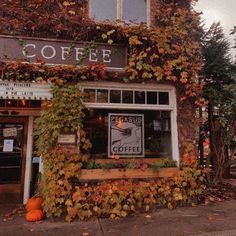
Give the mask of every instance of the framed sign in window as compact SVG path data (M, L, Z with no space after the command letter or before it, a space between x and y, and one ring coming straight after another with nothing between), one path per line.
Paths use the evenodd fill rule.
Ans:
M144 114L127 114L113 113L109 113L108 126L108 157L113 157L117 155L121 157L144 157Z

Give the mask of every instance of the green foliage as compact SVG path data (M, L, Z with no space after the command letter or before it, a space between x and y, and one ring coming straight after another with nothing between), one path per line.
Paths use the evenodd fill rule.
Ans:
M161 161L151 164L150 163L150 168L154 169L153 170L153 171L158 172L159 172L160 167L161 168L176 167L177 165L176 161L174 160L168 159L164 159L166 160Z
M80 134L80 141L86 150L91 144L84 138L84 133L82 129L82 120L84 116L83 110L84 106L82 102L83 93L79 90L77 85L65 85L61 86L53 85L52 88L53 99L47 103L45 108L41 111L40 116L36 119L35 124L36 145L38 149L38 153L41 155L47 154L52 148L56 147L57 143L57 139L60 134L71 133L77 134L78 131Z
M89 160L84 163L83 164L82 168L87 169L106 169L106 170L118 168L119 169L145 169L150 168L154 169L161 168L176 167L177 165L176 161L175 160L167 159L163 159L151 164L147 163L144 161L133 161L119 160L102 163L103 162L98 162L95 160Z
M152 81L167 81L175 84L178 88L183 100L190 97L198 101L202 85L198 79L198 74L201 69L202 61L201 53L198 41L199 37L199 16L190 8L191 4L194 0L183 1L179 0L170 1L164 0L155 5L155 11L153 11L154 23L155 27L148 27L143 24L137 25L122 24L119 22L109 22L97 24L88 18L87 9L88 0L74 2L66 1L65 5L56 0L44 1L40 1L36 4L34 0L28 0L25 7L18 1L12 3L7 0L3 0L0 4L3 14L0 15L0 33L5 34L47 38L56 38L65 39L73 41L100 42L110 44L114 43L128 46L128 62L124 73L121 78L115 73L106 74L103 70L92 70L93 66L89 69L79 68L70 66L65 69L61 67L56 67L50 68L44 67L40 71L37 65L15 65L18 63L6 64L2 64L0 68L1 79L24 80L43 80L48 81L52 77L58 77L68 81L89 80L100 80L137 81L141 82ZM39 21L34 21L35 17Z
M76 147L68 147L58 147L51 150L44 154L43 159L44 167L44 171L39 182L38 187L38 193L42 196L44 200L43 205L44 210L48 217L52 216L60 216L64 212L65 208L65 203L71 196L74 183L78 182L80 176L81 164L83 158Z
M40 193L44 199L44 210L48 216L59 216L65 213L68 222L77 217L83 220L94 216L123 217L143 207L147 212L151 207L160 206L166 206L171 209L179 203L187 203L198 200L205 188L204 174L195 169L185 169L172 179L161 179L157 181L147 182L118 181L93 185L79 185L79 179L81 164L87 159L83 151L91 146L82 129L83 107L81 100L83 95L75 84L79 81L86 81L109 80L138 82L161 81L166 81L175 85L182 100L190 97L198 100L203 85L198 81L198 73L201 69L202 60L198 42L198 15L190 9L191 0L176 0L172 1L164 0L160 1L154 14L156 27L149 28L144 25L129 25L117 23L107 23L97 24L86 17L87 1L59 1L55 0L45 1L41 0L15 1L2 0L0 4L0 33L5 34L47 38L57 38L75 41L97 42L126 45L128 49L128 64L121 76L113 72L106 73L103 65L89 65L78 68L76 65L47 67L43 64L30 64L18 62L8 63L0 62L0 72L2 80L47 82L56 84L52 87L53 98L45 107L36 121L35 126L36 143L39 154L43 156L44 172L40 184ZM57 139L60 133L76 133L80 132L80 147L61 147L57 145ZM136 164L130 163L128 168L147 168L147 164ZM95 169L96 164L86 164ZM107 164L106 169L112 168L111 164ZM167 162L168 166L174 164Z
M230 45L223 32L223 29L219 23L215 23L204 33L202 41L204 61L203 74L203 80L205 84L203 91L203 95L208 102L208 123L206 126L206 133L210 130L211 151L212 163L214 171L214 182L216 183L222 180L222 176L225 168L229 165L229 158L224 150L231 149L231 153L235 153L236 143L236 128L235 124L236 116L236 66L230 59ZM218 121L220 121L220 125L216 125Z
M92 184L87 184L74 187L73 192L70 199L65 202L66 212L66 220L70 221L77 217L81 220L86 220L92 217L109 217L113 219L115 218L124 217L141 209L147 212L156 207L167 207L171 209L180 204L194 204L199 202L206 188L205 175L202 171L190 168L185 168L179 172L176 177L169 179L160 179L156 181L148 181L144 182L142 181L134 182L131 180L126 180L107 182L98 183L94 185Z

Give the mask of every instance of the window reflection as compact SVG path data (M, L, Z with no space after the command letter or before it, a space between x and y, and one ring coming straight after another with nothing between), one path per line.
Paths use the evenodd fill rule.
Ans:
M110 102L113 103L121 103L121 91L119 90L110 90Z
M95 102L95 89L84 89L85 97L84 98L84 102L88 102L93 103Z
M169 103L169 93L167 92L159 92L159 104L164 105L168 105Z
M157 92L147 92L147 104L157 104Z
M97 102L100 103L108 103L108 90L102 90L98 89L97 92Z
M122 93L122 103L127 104L132 104L133 102L133 91L129 91L123 90Z
M144 114L144 138L145 154L145 158L171 158L172 156L171 134L170 111L161 111L141 110L101 109L89 109L89 111L86 111L86 119L84 119L84 127L90 140L92 144L92 147L90 151L91 158L108 158L108 119L109 113L137 114Z

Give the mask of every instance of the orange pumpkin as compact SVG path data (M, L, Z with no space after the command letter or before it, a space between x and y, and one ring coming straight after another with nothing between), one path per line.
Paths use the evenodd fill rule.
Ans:
M28 212L32 210L40 210L42 206L43 199L40 197L34 197L32 198L31 198L27 201L26 206L26 211Z
M43 218L43 214L42 210L38 210L38 209L36 210L32 210L27 213L25 217L27 221L32 222L39 221Z

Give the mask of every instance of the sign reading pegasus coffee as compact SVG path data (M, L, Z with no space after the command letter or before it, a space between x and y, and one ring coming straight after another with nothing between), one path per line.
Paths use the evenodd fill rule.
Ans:
M0 60L4 61L25 60L32 63L35 63L39 60L51 65L85 65L93 63L104 64L108 69L117 70L123 69L127 63L127 51L125 46L119 45L113 45L97 43L85 42L72 42L67 41L52 39L27 38L7 36L0 36Z

